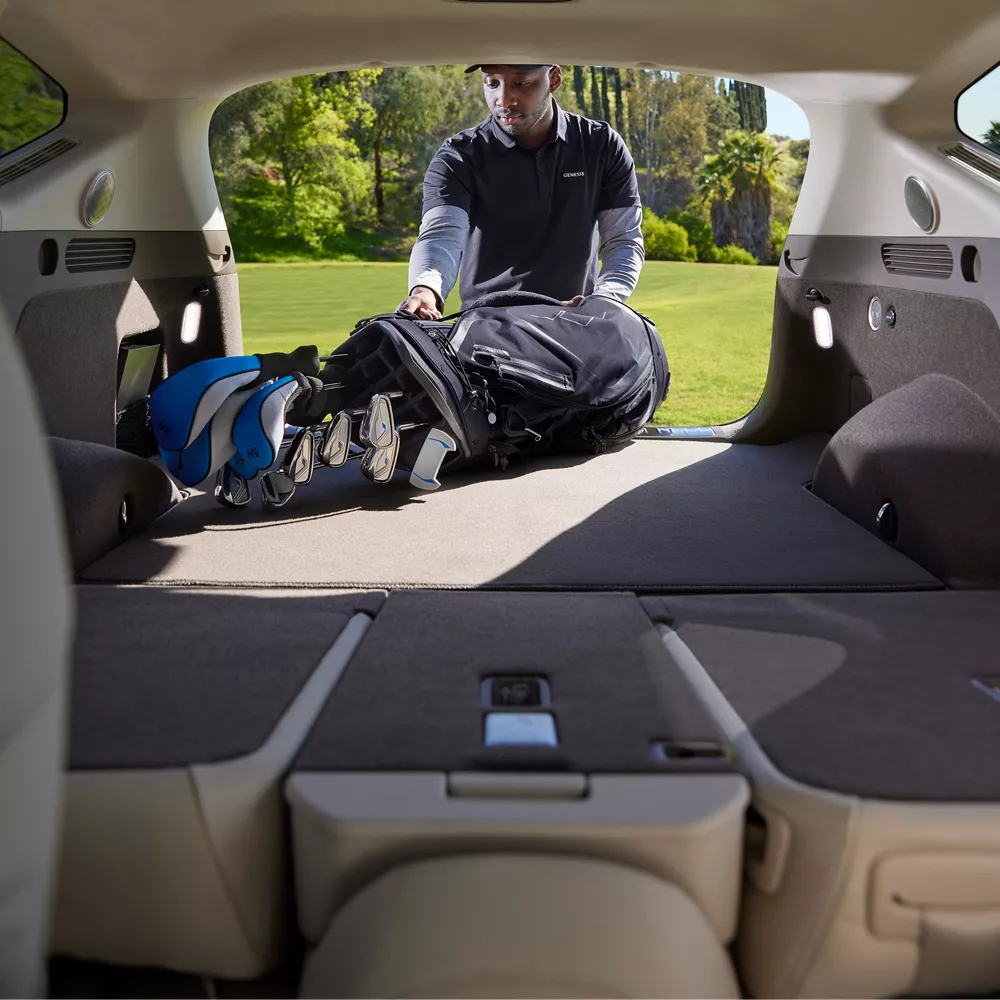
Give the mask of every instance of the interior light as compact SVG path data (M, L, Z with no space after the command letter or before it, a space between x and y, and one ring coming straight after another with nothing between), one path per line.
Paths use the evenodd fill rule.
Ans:
M198 337L202 312L201 302L193 301L188 303L185 307L182 319L180 339L182 343L187 344L195 342Z
M816 306L812 312L814 335L817 345L827 350L833 346L833 335L832 320L829 312L824 306Z

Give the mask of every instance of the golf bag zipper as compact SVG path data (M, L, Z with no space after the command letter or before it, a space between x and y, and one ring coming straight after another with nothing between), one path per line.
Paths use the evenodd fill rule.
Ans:
M474 362L495 369L502 379L515 383L519 377L553 389L561 393L574 391L572 381L565 375L523 359L513 358L505 351L480 345L474 345L472 357ZM477 359L485 359L485 363Z

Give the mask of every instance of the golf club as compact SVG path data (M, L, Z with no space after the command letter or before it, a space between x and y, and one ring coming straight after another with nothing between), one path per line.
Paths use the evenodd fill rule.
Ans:
M361 458L361 471L364 476L373 482L381 484L389 481L394 473L398 456L400 440L398 434L393 431L391 440L388 444L382 447L371 446Z
M352 426L350 415L342 410L330 422L313 429L319 433L320 440L317 456L320 463L331 468L338 468L343 466L348 459L350 450L350 438Z
M361 421L359 435L360 443L364 446L370 446L377 449L389 447L395 434L393 412L391 403L387 393L373 395Z
M277 508L282 506L290 500L298 486L308 484L311 480L314 468L315 436L311 428L303 428L298 432L287 451L277 471L263 473L261 480L261 497L264 507Z
M228 464L224 464L218 471L214 491L214 498L222 505L236 508L245 506L251 502L251 493L249 482L232 469Z

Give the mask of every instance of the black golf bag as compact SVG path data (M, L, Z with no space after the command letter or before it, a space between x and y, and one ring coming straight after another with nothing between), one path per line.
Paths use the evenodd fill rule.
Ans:
M429 425L446 429L459 447L446 468L489 460L502 469L513 456L562 451L601 452L638 434L667 394L670 378L663 344L651 321L616 300L593 296L574 309L548 297L522 292L504 292L485 297L451 321L426 322L406 313L384 314L361 321L319 375L331 390L317 395L326 413L363 407L374 393L392 393L395 422L401 426L400 466L411 467ZM288 422L305 426L317 422L316 405L289 409ZM426 430L407 434L409 424Z

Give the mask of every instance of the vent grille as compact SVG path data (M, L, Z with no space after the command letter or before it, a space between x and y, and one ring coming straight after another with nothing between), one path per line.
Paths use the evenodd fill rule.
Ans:
M951 159L994 181L1000 182L1000 164L988 155L977 150L964 143L955 143L940 147L940 151Z
M51 140L9 163L0 167L0 187L34 170L79 145L78 141L62 137Z
M910 244L895 243L883 244L881 250L883 263L888 273L946 279L951 276L954 266L954 258L950 247L945 244Z
M66 269L72 273L125 269L131 266L135 251L135 240L131 238L76 238L69 241L64 257Z

